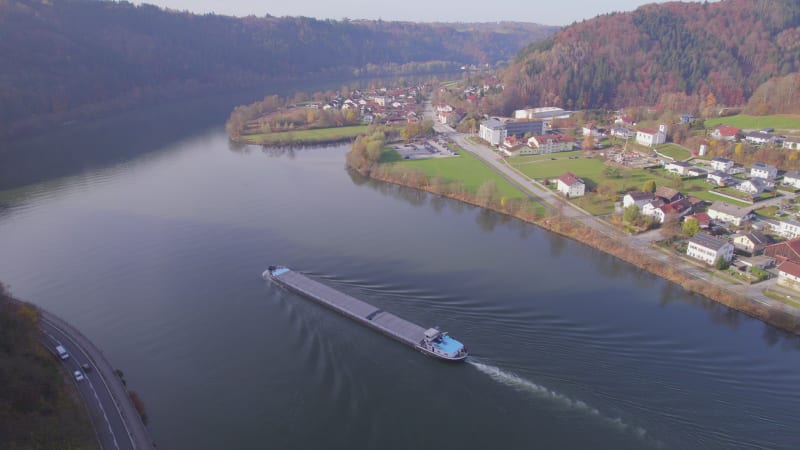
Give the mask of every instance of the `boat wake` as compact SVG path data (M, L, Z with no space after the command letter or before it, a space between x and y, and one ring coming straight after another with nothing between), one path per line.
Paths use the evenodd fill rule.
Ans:
M481 372L498 382L522 392L530 393L538 397L550 400L570 409L580 411L592 416L596 417L622 431L630 432L641 438L645 439L648 435L645 429L625 423L621 418L611 417L604 415L597 409L580 400L573 399L522 377L512 372L503 370L497 367L479 362L473 358L469 358L467 362L475 367Z

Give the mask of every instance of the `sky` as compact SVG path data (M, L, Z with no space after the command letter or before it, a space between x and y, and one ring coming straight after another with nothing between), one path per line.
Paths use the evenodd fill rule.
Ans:
M296 1L276 0L227 0L223 2L216 0L149 0L144 2L175 10L241 16L253 15L262 16L269 14L273 16L305 16L323 19L375 19L424 22L477 22L518 21L560 26L614 11L631 11L643 4L657 2L653 0L570 0L548 1L526 0L440 0L436 1L424 0L383 1L369 0L300 0Z

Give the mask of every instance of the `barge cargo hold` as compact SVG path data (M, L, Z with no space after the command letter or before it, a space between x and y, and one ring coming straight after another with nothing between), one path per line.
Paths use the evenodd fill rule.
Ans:
M303 295L348 317L428 355L448 361L463 361L468 355L466 347L460 342L436 328L424 328L316 281L300 273L283 266L271 266L261 275L266 279L270 279L279 285Z

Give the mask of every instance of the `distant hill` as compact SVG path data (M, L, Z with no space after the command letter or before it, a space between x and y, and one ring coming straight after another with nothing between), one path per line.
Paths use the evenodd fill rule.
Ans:
M531 24L510 26L489 23L470 30L463 26L376 21L338 21L296 17L239 18L166 11L151 5L136 6L127 2L79 0L6 0L0 2L0 138L37 126L42 122L70 118L69 112L91 115L104 110L126 107L144 102L197 94L208 90L251 86L271 80L313 76L385 75L388 67L412 63L412 69L435 71L467 64L491 63L511 59L519 49L554 32L555 28Z
M667 3L646 5L633 12L609 14L569 26L543 41L531 45L522 50L503 76L506 87L502 107L507 110L528 105L553 105L572 109L654 105L671 93L671 100L699 108L706 103L743 106L759 85L776 76L785 76L800 69L800 3L796 0L723 0L718 2Z

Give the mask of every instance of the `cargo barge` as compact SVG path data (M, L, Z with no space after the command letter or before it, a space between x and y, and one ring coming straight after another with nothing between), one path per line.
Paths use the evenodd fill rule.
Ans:
M300 273L283 266L270 266L261 276L289 290L299 293L341 314L430 356L449 361L463 361L468 355L467 349L462 343L436 328L424 328L316 281Z

